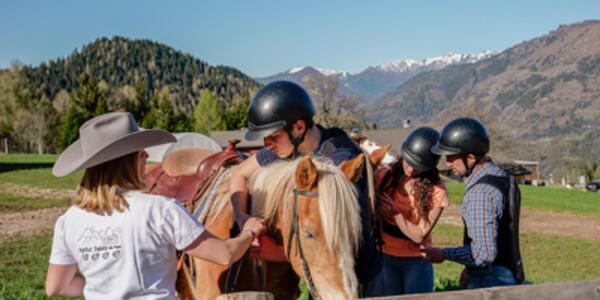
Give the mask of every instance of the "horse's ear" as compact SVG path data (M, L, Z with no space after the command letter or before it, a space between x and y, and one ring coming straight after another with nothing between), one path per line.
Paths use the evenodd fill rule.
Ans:
M312 161L310 156L304 156L298 164L295 175L295 179L297 188L304 190L309 190L316 186L318 177L318 171L316 167Z
M385 156L390 149L392 144L388 144L374 151L369 155L369 159L371 163L375 168L379 166Z
M343 162L340 166L340 168L342 171L351 182L357 182L361 175L364 163L365 155L362 153L354 158Z

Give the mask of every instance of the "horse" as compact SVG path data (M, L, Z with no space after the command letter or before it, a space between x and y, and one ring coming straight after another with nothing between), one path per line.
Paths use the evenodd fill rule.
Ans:
M385 165L389 165L397 161L398 160L394 156L389 153L389 149L391 148L391 145L387 145L381 146L376 143L367 137L361 137L361 138L357 140L357 142L363 151L367 152L368 154L372 154L374 151L382 149L387 147L386 153L381 161L381 163Z
M281 161L261 169L250 179L249 188L252 198L252 215L265 218L269 227L276 229L281 235L287 258L295 271L306 283L314 298L331 299L349 299L358 297L358 285L354 267L354 258L361 237L361 221L359 204L353 182L361 175L365 156L362 154L351 160L344 162L339 168L326 159L313 159L309 156L292 161Z
M326 164L318 160L307 160L278 163L260 170L250 181L252 214L269 220L269 231L274 239L281 241L282 245L287 244L286 253L291 264L264 262L252 260L246 255L235 267L222 266L184 255L178 275L177 289L181 299L213 299L225 292L253 290L265 290L274 294L276 299L288 299L296 297L299 275L307 282L311 290L323 298L356 297L356 277L353 273L353 256L360 233L360 218L358 206L351 183L346 178L356 180L365 157L361 155L341 165L341 170L331 164ZM213 168L210 184L196 200L189 196L194 192L179 193L186 196L188 203L193 202L191 210L200 223L217 236L224 239L232 236L231 230L234 226L233 211L229 197L229 176L232 163ZM300 209L290 211L291 207L284 197L292 194L294 182L301 192L294 198ZM207 179L198 178L198 174L182 174L172 171L182 183ZM377 165L384 155L376 153L370 157L371 163ZM289 213L296 214L298 223L290 222ZM175 196L172 188L161 191L170 196ZM180 164L188 168L198 162L190 162ZM340 220L353 226L340 227ZM323 191L315 196L320 184ZM157 183L150 180L146 183L151 186ZM296 241L296 249L291 246L292 241ZM177 169L166 165L165 169ZM201 163L197 170L203 169ZM300 181L301 178L312 179Z

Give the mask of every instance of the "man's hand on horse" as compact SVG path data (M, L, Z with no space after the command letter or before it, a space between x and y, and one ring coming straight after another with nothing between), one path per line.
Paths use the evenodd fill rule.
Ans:
M445 257L443 256L442 249L440 248L423 248L425 249L421 249L421 254L424 259L433 263L441 263L445 261Z
M284 248L276 243L273 239L265 235L260 235L253 243L250 248L250 254L252 258L268 261L275 261L280 262L287 261L287 257L285 255Z

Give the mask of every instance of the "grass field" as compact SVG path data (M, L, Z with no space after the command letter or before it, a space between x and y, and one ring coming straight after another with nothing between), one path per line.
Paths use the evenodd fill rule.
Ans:
M527 280L534 283L592 279L600 277L600 265L595 263L600 261L600 242L591 242L575 239L549 235L531 234L522 234L522 250ZM0 299L45 299L43 287L51 244L51 233L26 238L16 238L0 243L0 271ZM459 265L451 262L435 265L436 290L449 290L458 287L458 277L462 269ZM462 237L462 228L457 226L439 225L434 229L434 243L438 246L458 246Z
M51 170L53 164L57 157L56 155L41 155L19 154L11 154L7 155L3 154L0 157L0 182L4 182L18 184L25 184L43 188L68 189L75 189L80 181L83 173L80 171L65 177L57 178L52 175Z
M57 156L52 155L10 154L8 155L0 155L0 182L8 182L16 184L25 184L43 188L75 189L81 178L82 171L59 179L51 175L51 167ZM520 186L522 193L522 207L551 212L571 213L595 216L600 216L600 193L594 193L576 190L569 190L561 188L528 186ZM460 205L465 188L463 184L452 182L447 182L447 186L450 196L450 200L453 205Z
M520 187L522 195L522 207L544 211L548 212L580 214L600 217L600 193L596 193L578 190L572 190L556 187L539 187L535 186L521 185ZM462 197L465 190L464 184L452 182L447 182L446 185L448 189L450 198L452 205L460 205L462 201Z
M595 263L600 261L600 242L594 242L554 235L530 233L521 233L521 248L527 281L534 283L580 280L596 278L600 278L600 264ZM462 227L439 224L434 229L433 235L434 245L439 246L458 246L462 244ZM445 262L435 266L436 279L443 281L450 281L458 283L458 277L463 268L459 265L451 262Z
M0 299L4 299L8 300L15 299L48 299L45 295L44 288L45 279L51 245L52 235L50 233L37 236L24 238L25 237L14 238L0 243L0 276ZM57 297L51 299L73 299L71 298L61 298Z
M67 206L72 202L68 199L28 198L16 197L10 194L0 192L0 212L14 212L27 211L47 208L56 207Z
M524 233L521 236L521 249L528 281L536 283L591 279L600 277L600 265L595 262L600 261L600 242L592 242L568 237L544 234ZM29 237L20 237L0 242L0 299L45 299L43 287L51 243L51 233ZM51 175L51 168L56 155L0 155L0 182L29 185L42 188L74 189L80 180L81 172L62 178L56 178ZM544 212L555 212L579 214L600 218L600 193L594 193L550 187L521 186L523 197L523 207ZM69 201L60 199L17 198L8 193L0 191L0 212L11 211L20 211L67 205ZM451 262L447 262L435 266L435 290L449 290L457 288L459 275L463 267ZM439 246L459 246L462 241L462 227L439 224L434 230L434 245ZM464 184L447 183L452 205L459 205L464 191Z

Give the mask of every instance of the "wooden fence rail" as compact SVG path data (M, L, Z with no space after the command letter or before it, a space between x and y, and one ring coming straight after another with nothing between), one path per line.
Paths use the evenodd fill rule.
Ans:
M595 280L540 284L524 285L516 286L456 291L402 296L370 298L380 300L405 300L409 299L418 300L441 300L476 299L495 300L528 299L546 299L567 300L600 299L600 279L593 279Z
M399 296L368 298L372 300L446 300L459 300L471 299L494 300L511 300L515 299L538 300L552 299L553 300L577 300L600 299L600 279L593 279L595 280L526 285L457 291ZM216 300L272 300L273 296L269 293L261 292L241 292L243 293L226 294L219 296Z

